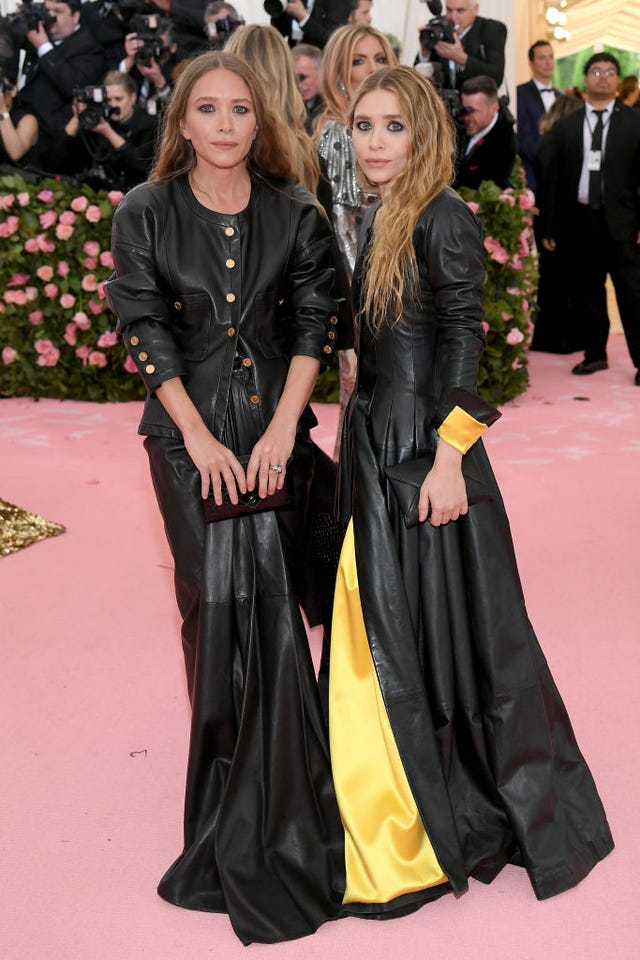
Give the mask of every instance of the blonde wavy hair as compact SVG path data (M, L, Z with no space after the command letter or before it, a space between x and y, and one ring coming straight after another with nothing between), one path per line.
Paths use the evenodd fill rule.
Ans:
M287 152L298 171L297 180L313 193L316 192L320 172L317 153L305 128L306 108L298 88L292 59L283 37L274 27L249 24L237 28L225 44L225 51L238 57L250 64L268 92L270 103L275 112L281 115L281 133L287 142Z
M397 65L397 58L387 38L383 33L368 25L345 25L335 30L330 36L324 49L321 71L321 91L326 107L314 122L314 130L318 134L326 120L336 120L348 126L353 91L350 84L350 79L354 49L359 41L366 37L372 37L378 41L384 52L389 66Z
M167 180L191 171L196 166L196 155L191 142L182 135L181 127L193 88L200 78L213 70L227 70L241 77L248 88L255 112L258 132L246 160L248 171L259 175L276 177L299 183L299 171L289 154L289 141L284 135L282 120L270 107L262 84L255 72L245 61L226 52L212 52L203 54L190 61L178 78L167 109L158 154L148 180L155 181Z
M419 216L427 206L451 181L454 171L455 132L445 105L433 86L414 69L406 66L382 69L364 80L355 92L349 123L352 128L359 103L365 95L377 90L389 91L397 97L400 117L409 129L410 150L406 166L391 183L375 219L372 240L365 262L362 313L375 336L390 317L394 324L401 321L405 286L416 292L418 273L413 237ZM359 176L371 188L362 171L358 165Z

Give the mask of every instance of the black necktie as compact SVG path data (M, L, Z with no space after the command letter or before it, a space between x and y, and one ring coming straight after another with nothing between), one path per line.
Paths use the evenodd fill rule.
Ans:
M553 92L553 88L538 88L540 93L548 93Z
M602 144L604 124L603 119L604 110L594 110L592 114L598 118L592 134L591 148L592 154L595 150L600 152L600 162L598 170L591 170L589 173L589 205L592 209L597 210L601 208L602 198Z

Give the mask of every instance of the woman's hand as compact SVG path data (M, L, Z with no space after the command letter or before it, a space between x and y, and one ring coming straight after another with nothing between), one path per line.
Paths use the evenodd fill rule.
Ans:
M419 502L419 521L424 522L427 518L434 527L457 519L468 512L466 488L461 468L462 454L444 441L439 440L434 466L427 475L421 487Z
M286 424L280 421L273 421L253 449L247 469L247 488L253 491L257 482L259 496L262 498L273 493L284 486L288 461L291 455L295 440L297 420ZM281 470L273 469L280 466Z
M238 492L245 493L247 488L245 474L242 466L231 451L216 439L203 424L183 433L185 448L201 475L201 494L203 499L207 499L211 486L217 506L222 504L222 483L226 485L231 502L235 504L238 500Z

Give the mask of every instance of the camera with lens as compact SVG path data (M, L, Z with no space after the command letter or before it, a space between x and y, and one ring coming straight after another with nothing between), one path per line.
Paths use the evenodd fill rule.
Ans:
M99 124L102 119L110 119L116 111L108 105L106 87L94 86L87 86L73 89L73 97L80 103L85 105L85 109L78 112L78 117L80 128L86 131L92 130Z
M142 13L147 5L146 0L101 0L97 9L98 16L102 19L106 20L112 15L128 28L129 22L134 15Z
M419 41L422 48L427 51L431 51L439 42L454 43L455 37L455 31L453 25L447 18L442 16L442 5L441 0L427 0L427 5L430 11L434 16L419 33Z
M33 0L23 0L23 4L20 10L8 16L12 38L17 48L23 46L28 32L38 30L40 23L44 26L45 30L50 26L56 23L56 17L47 10L44 2L33 2Z
M238 27L242 26L245 22L242 18L237 19L227 16L208 21L206 25L206 30L211 46L215 49L222 49L228 38Z
M271 17L276 17L284 13L286 8L287 0L264 0L263 7L266 13Z
M130 29L143 44L136 53L135 63L147 67L151 66L151 60L155 59L157 64L161 56L167 49L160 35L160 18L156 15L135 14L131 19L129 25Z

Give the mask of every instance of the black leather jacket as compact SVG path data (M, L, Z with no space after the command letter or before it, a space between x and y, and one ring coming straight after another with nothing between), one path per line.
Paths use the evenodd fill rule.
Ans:
M223 436L233 365L243 365L249 408L258 419L259 434L266 429L278 404L292 355L306 355L326 362L333 354L337 324L330 251L332 238L329 224L309 193L299 186L254 178L248 208L236 215L218 214L198 204L184 175L168 181L143 184L128 193L115 212L112 242L115 273L105 287L126 346L149 391L139 432L147 435L180 438L180 431L153 392L166 380L179 376L207 426L219 440ZM313 425L316 420L308 407L300 422L302 430Z

